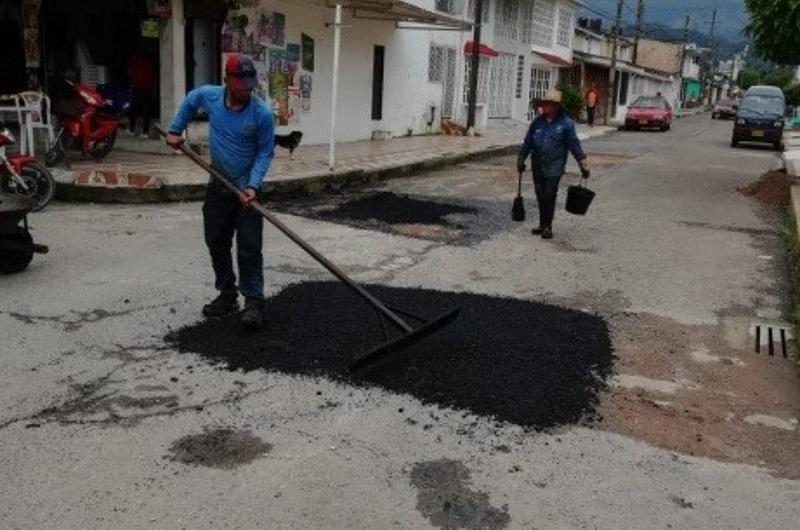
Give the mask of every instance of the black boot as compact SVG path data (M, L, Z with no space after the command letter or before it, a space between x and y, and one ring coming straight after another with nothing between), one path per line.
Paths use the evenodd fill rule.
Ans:
M542 228L540 227L539 227L532 229L531 232L532 235L541 235L542 233Z
M244 311L242 313L242 322L246 327L254 330L262 328L264 324L264 317L263 313L264 305L264 300L259 298L246 298Z
M551 239L553 238L553 234L552 229L551 227L544 227L541 232L541 237L544 239Z
M202 310L203 315L207 317L222 317L236 312L239 308L237 292L222 292L211 302L205 305Z

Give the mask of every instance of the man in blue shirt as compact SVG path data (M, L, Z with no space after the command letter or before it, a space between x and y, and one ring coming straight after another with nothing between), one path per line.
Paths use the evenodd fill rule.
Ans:
M525 171L527 157L531 157L533 177L539 211L540 223L538 228L533 229L532 233L546 239L552 239L552 222L554 218L558 187L566 165L568 152L572 153L580 167L583 178L588 178L590 174L586 161L586 157L576 133L574 122L566 115L561 106L561 92L557 90L548 90L542 100L542 114L532 122L519 153L517 165L520 173Z
M182 134L189 122L200 108L204 109L209 116L209 145L212 165L241 190L246 196L245 204L257 199L264 178L272 162L274 147L274 131L273 112L269 105L260 99L252 96L252 91L258 84L254 63L249 58L239 55L231 55L225 65L225 86L202 86L190 92L176 114L167 137L167 143L174 148L183 142ZM239 308L236 278L233 268L231 251L234 234L237 240L237 258L239 273L238 291L245 297L245 308L242 314L242 321L247 327L260 328L263 324L263 293L264 287L262 245L263 218L250 208L243 208L236 197L215 180L210 179L203 209L205 241L209 249L216 280L215 287L220 293L213 301L203 307L203 314L208 317L217 317L235 312Z

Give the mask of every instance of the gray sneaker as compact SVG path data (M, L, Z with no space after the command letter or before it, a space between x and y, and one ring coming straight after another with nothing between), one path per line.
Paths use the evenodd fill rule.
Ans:
M241 316L244 326L254 330L262 328L264 324L264 317L263 313L264 309L264 300L259 298L247 298L245 301L245 306Z

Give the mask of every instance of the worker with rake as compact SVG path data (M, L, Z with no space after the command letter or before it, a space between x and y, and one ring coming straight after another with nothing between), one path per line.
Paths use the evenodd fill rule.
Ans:
M559 184L565 170L568 153L572 153L580 168L583 178L588 178L590 174L586 159L576 132L574 123L564 111L561 104L562 95L560 90L548 90L541 100L542 114L531 123L518 156L517 167L520 174L526 170L526 160L530 157L536 196L539 210L540 226L532 230L533 234L549 240L553 237L552 227Z
M199 109L204 109L209 116L209 144L212 166L243 193L240 198L212 178L209 183L203 210L205 240L209 250L219 295L211 302L203 307L203 314L208 317L219 317L236 312L239 308L236 276L233 269L231 251L234 235L237 243L237 258L239 274L238 291L246 298L241 320L245 326L256 329L263 326L264 287L262 245L263 217L250 208L240 207L257 199L263 181L273 160L274 140L273 112L267 103L251 94L258 84L255 66L252 59L233 53L226 62L224 86L202 86L189 93L177 113L167 135L167 143L176 150L183 142L182 133Z

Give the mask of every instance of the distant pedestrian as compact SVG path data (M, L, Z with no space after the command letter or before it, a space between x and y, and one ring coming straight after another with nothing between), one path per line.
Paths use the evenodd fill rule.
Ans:
M548 90L542 99L542 115L532 121L518 156L517 168L520 173L526 171L526 160L531 157L531 165L539 212L540 226L532 230L533 234L549 240L553 237L552 228L559 184L565 170L568 152L572 154L579 165L583 178L589 178L590 174L584 153L577 135L574 122L570 119L561 106L562 94L557 90Z
M273 111L267 103L251 94L258 84L255 66L252 60L242 55L231 54L225 64L225 86L203 86L190 92L179 109L170 128L166 143L175 148L183 143L182 133L190 120L201 107L209 116L211 164L244 193L247 203L256 200L264 178L273 160L274 142ZM208 317L222 316L235 312L238 308L237 284L231 254L233 239L235 234L239 274L238 291L246 298L242 321L247 327L258 328L263 325L264 284L262 246L263 217L250 208L243 208L235 196L220 183L212 179L209 183L203 210L205 240L209 249L216 280L215 285L220 294L210 303L203 307L203 314Z
M600 94L596 87L596 83L592 83L591 87L587 91L585 95L585 101L587 113L587 120L590 127L594 127L597 105L600 98Z
M149 137L150 124L155 115L155 105L157 81L157 77L153 61L145 53L136 52L129 57L127 69L128 80L132 96L132 103L129 115L129 133L135 133L137 117L142 119L142 129L141 136L145 138Z

